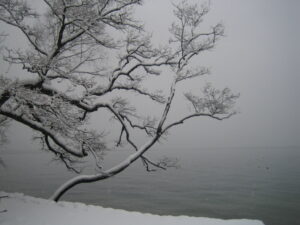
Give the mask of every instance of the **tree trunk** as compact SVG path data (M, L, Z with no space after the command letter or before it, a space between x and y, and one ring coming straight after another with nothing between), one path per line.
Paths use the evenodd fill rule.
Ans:
M102 172L95 175L80 175L73 178L69 180L59 187L49 199L57 202L62 196L65 193L70 189L75 186L82 183L89 183L98 181L110 178L111 177L116 175L124 170L128 167L135 161L139 158L151 147L152 147L159 137L157 136L156 136L144 145L137 151L133 154L114 167L112 168Z

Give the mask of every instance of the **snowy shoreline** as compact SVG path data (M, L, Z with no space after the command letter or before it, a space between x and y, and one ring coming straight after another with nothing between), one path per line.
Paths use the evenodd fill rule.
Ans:
M12 193L0 192L0 205L0 211L6 211L1 213L0 214L0 224L4 225L83 225L98 224L105 225L116 225L120 224L125 225L151 225L155 224L162 225L177 225L181 224L196 225L264 225L262 221L256 220L240 219L226 220L209 218L182 216L162 216L150 214L145 214L137 212L130 212L123 210L107 208L104 208L100 206L86 205L82 203L62 202L57 203L44 199L37 198L18 193Z

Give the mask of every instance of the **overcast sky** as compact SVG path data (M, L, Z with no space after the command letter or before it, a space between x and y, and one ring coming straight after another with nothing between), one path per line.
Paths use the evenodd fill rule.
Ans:
M230 87L234 92L242 94L236 108L241 112L228 120L222 122L205 119L192 120L172 131L165 146L169 147L180 146L195 147L202 146L206 147L237 146L300 146L300 120L297 116L300 114L299 91L300 80L299 76L300 52L299 17L300 1L296 0L211 0L211 10L205 22L212 25L220 21L225 25L225 37L219 41L215 49L199 58L199 64L210 67L212 74L208 77L202 77L193 83L193 88L206 82L211 82L218 87ZM153 37L156 43L168 41L168 27L172 21L172 6L169 0L144 0L145 4L136 11L138 17L145 20L146 28L153 32ZM18 131L14 127L10 134Z
M299 91L300 80L299 76L300 50L298 40L300 40L299 17L300 2L296 0L285 1L281 0L211 0L211 12L207 16L206 23L213 24L220 21L225 25L225 36L217 45L213 51L199 58L199 63L210 67L212 71L210 77L201 78L196 82L212 82L219 87L228 86L234 91L242 94L236 107L241 113L224 122L201 119L190 121L181 127L173 131L168 140L167 145L172 146L224 146L285 146L300 145L300 120L298 116L300 112ZM145 7L137 13L146 20L147 27L152 30L156 41L167 39L168 33L166 26L170 25L171 5L169 1L151 0L146 2Z

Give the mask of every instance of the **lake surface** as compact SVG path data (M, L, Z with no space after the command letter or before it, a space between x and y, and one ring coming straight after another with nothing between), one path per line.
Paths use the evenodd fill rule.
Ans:
M153 157L166 155L179 158L181 168L151 173L146 172L139 161L127 170L111 179L91 184L84 184L73 189L64 196L62 200L77 201L109 207L165 215L183 215L209 217L228 219L237 218L260 219L267 225L296 225L300 223L300 148L292 147L288 148L230 148L168 149L155 149ZM11 192L21 192L38 197L48 198L58 186L75 175L66 170L59 162L51 160L51 154L37 150L2 149L0 155L5 165L0 166L0 190ZM125 157L128 152L111 152L107 157L107 166L112 165Z

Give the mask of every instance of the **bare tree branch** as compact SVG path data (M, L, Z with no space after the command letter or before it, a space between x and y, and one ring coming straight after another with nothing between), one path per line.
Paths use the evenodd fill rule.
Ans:
M38 12L24 0L1 0L0 5L0 21L19 29L28 43L17 50L7 45L1 52L4 60L12 66L21 66L24 72L17 80L0 75L0 138L4 139L9 120L19 122L37 132L44 148L54 154L58 160L64 164L66 168L76 173L82 172L80 163L87 159L93 159L96 175L80 175L63 184L51 198L57 201L67 190L78 184L92 182L109 178L121 172L139 158L148 172L177 166L177 160L165 158L155 161L144 155L151 147L165 137L170 129L196 117L207 117L218 120L226 119L235 114L233 108L238 95L232 94L229 88L218 90L207 84L200 96L190 92L184 93L177 87L179 83L184 85L184 81L199 78L209 73L208 68L192 63L198 55L213 48L224 32L223 26L219 23L204 31L200 26L209 10L207 5L191 5L186 1L174 5L174 15L176 20L170 28L171 40L166 46L155 47L152 42L152 38L134 17L134 8L142 4L142 0L115 0L65 1L42 0L46 10ZM126 145L133 150L132 154L117 165L109 169L102 168L103 157L108 148L104 133L116 140L114 148ZM193 112L175 121L168 121L177 97L182 93L193 108ZM154 112L143 112L138 106L139 102L131 94L146 100L140 104L157 104L159 114L154 116ZM117 124L117 128L103 125L103 118L112 118ZM151 87L148 81L165 83L166 87L161 88ZM149 140L141 146L134 136L138 134ZM173 76L169 86L164 79L170 75ZM94 126L97 130L91 128L91 122Z

